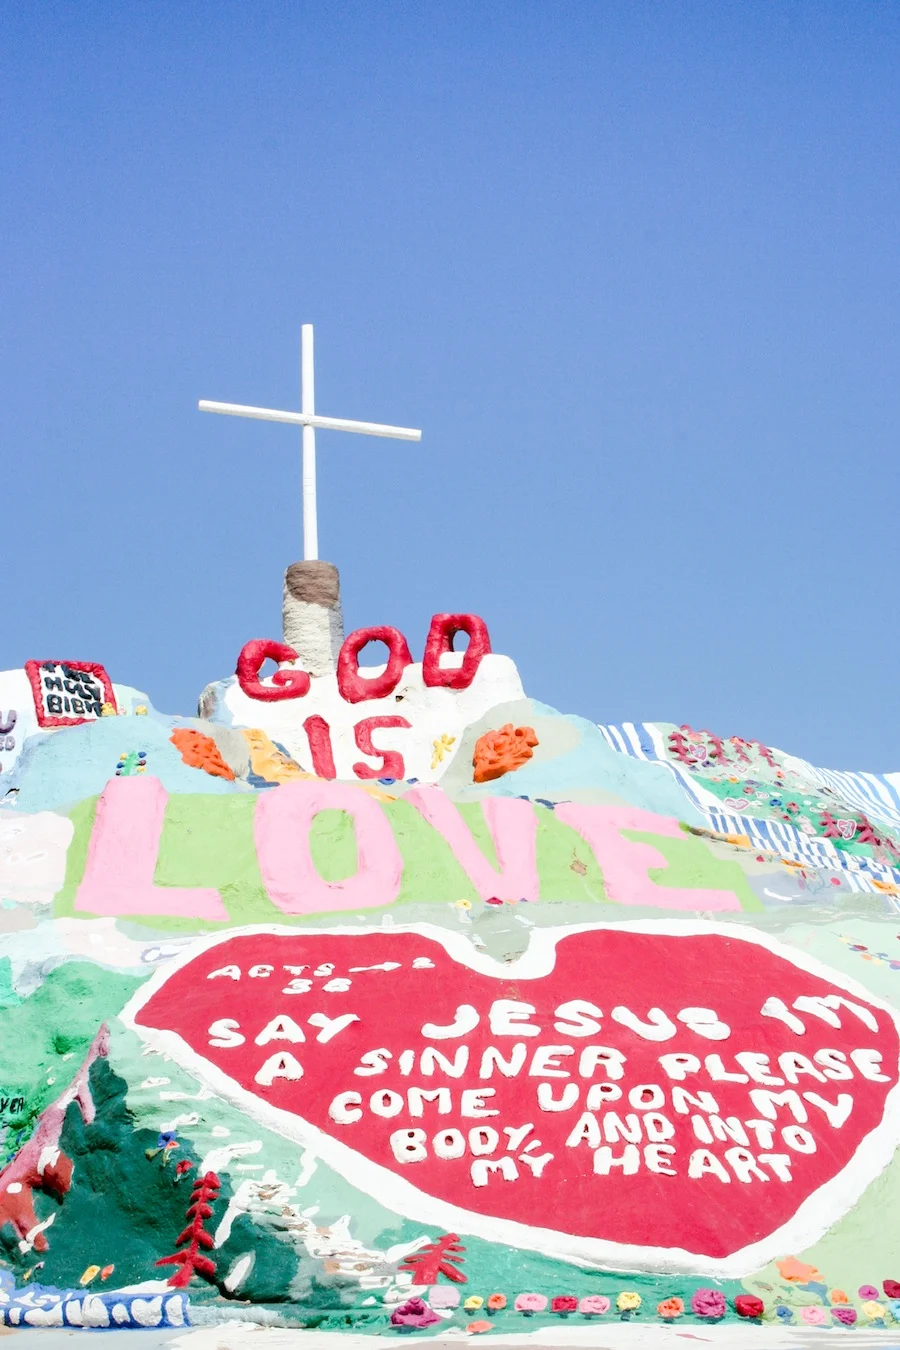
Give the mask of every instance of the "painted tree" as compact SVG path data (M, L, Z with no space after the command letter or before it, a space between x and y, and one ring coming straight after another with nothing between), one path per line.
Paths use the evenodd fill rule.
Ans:
M181 1267L167 1282L173 1287L186 1287L195 1273L214 1281L216 1270L213 1261L201 1254L201 1249L211 1249L214 1244L213 1236L204 1228L204 1221L212 1216L212 1203L217 1199L221 1182L214 1172L208 1172L195 1183L187 1213L190 1223L176 1238L175 1246L179 1247L185 1243L189 1244L183 1249L158 1260L155 1264L159 1266L174 1264Z
M61 1203L71 1186L74 1163L59 1146L67 1110L71 1103L77 1103L84 1123L89 1124L94 1120L95 1108L89 1081L90 1068L94 1061L107 1056L109 1036L107 1025L103 1024L94 1039L81 1066L72 1081L62 1094L42 1112L32 1136L0 1174L0 1227L10 1222L21 1241L27 1241L29 1233L38 1228L39 1221L34 1206L34 1192L40 1190ZM32 1239L35 1252L47 1252L49 1243L42 1230Z
M467 1250L459 1242L458 1234L444 1234L434 1242L408 1256L398 1269L412 1272L414 1277L412 1282L414 1286L432 1285L438 1283L440 1273L455 1283L467 1283L467 1276L456 1267L464 1262L464 1257L458 1254Z

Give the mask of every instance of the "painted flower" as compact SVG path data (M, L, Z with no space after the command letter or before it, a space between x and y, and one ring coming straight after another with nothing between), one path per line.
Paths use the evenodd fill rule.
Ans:
M560 1295L554 1297L551 1301L551 1312L567 1315L571 1312L577 1311L578 1301L574 1296L564 1295Z
M685 1306L682 1299L675 1296L673 1296L661 1301L657 1306L657 1313L665 1319L672 1320L683 1315L685 1310Z
M876 1300L879 1296L879 1292L876 1287L869 1285L863 1285L859 1287L858 1294L860 1299L865 1301Z
M505 1294L501 1293L494 1293L487 1298L487 1307L489 1312L496 1312L505 1309L507 1305L507 1300Z
M189 1159L182 1159L177 1163L175 1171L177 1177L180 1177L192 1169L194 1165Z
M464 1300L463 1307L466 1311L478 1311L483 1307L484 1303L483 1297L476 1295L471 1295Z
M702 1317L717 1318L723 1317L726 1312L726 1302L724 1294L717 1290L707 1289L696 1290L691 1299L691 1309L697 1315Z
M456 1309L460 1303L461 1295L458 1289L444 1286L435 1286L430 1288L428 1295L428 1300L431 1307L435 1309Z
M603 1295L588 1295L581 1299L578 1305L578 1310L582 1315L590 1317L604 1314L608 1312L611 1306L609 1298Z
M900 1281L889 1279L885 1279L882 1286L884 1294L888 1299L900 1299Z
M623 1291L618 1296L616 1303L617 1308L621 1311L634 1311L640 1307L642 1300L640 1295L633 1291Z
M848 1296L842 1289L835 1289L830 1291L828 1297L831 1304L848 1304L849 1300Z
M545 1295L537 1293L522 1293L517 1295L514 1304L514 1309L526 1315L532 1315L538 1312L542 1312L546 1309L548 1301Z
M788 1282L807 1283L812 1280L820 1279L820 1273L816 1267L800 1261L795 1257L791 1256L776 1262L777 1268L782 1278Z
M832 1313L836 1321L843 1325L850 1326L854 1324L857 1320L857 1313L855 1308L845 1305L841 1305L832 1308Z
M886 1310L885 1306L876 1300L864 1300L861 1305L861 1312L871 1321L880 1321L884 1319Z
M392 1326L404 1328L423 1328L437 1323L439 1319L429 1306L421 1298L413 1297L397 1307L391 1312L390 1321Z
M805 1306L799 1309L801 1319L808 1325L824 1325L828 1322L827 1312L825 1308L819 1305L813 1305L809 1306Z
M163 1131L158 1134L157 1148L163 1148L171 1145L177 1143L177 1140L175 1131Z
M492 1330L491 1324L487 1321L483 1320L478 1320L469 1323L466 1328L466 1331L471 1334L479 1334Z
M738 1315L745 1318L757 1319L762 1316L764 1309L764 1302L756 1296L744 1294L737 1296L734 1300L734 1308Z
M900 1298L896 1299L892 1299L889 1304L889 1307L891 1314L895 1321L900 1321Z
M785 1304L777 1304L775 1308L775 1314L781 1321L788 1322L793 1319L793 1311L791 1307Z

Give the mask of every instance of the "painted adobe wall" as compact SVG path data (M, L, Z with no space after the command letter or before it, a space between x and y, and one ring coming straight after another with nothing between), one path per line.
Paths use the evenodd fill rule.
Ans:
M147 1326L239 1317L371 1334L522 1331L621 1317L699 1325L724 1318L890 1327L900 1316L900 1236L890 1220L899 1202L900 779L824 771L758 743L660 724L597 726L526 698L513 661L492 653L485 624L466 616L436 616L418 653L392 628L344 638L326 575L321 595L286 589L286 644L249 642L233 676L203 691L200 718L166 716L97 665L38 661L0 676L0 1319L13 1325ZM388 642L388 666L358 669L366 639ZM452 651L455 631L468 632L468 652Z

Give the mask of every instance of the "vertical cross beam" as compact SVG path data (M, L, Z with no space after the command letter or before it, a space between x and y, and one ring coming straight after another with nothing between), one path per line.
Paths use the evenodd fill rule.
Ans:
M304 560L318 560L315 426L307 424L302 427L302 499ZM313 325L304 323L301 330L301 411L312 416L315 412L314 375L314 348Z

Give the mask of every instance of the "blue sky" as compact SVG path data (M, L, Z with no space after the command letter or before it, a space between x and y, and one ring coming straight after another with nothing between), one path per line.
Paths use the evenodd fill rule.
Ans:
M900 769L897 590L900 5L847 3L402 3L20 3L5 10L0 50L0 435L3 469L3 668L31 657L98 660L167 711L191 712L203 684L228 673L249 637L280 636L281 573L301 552L298 432L288 428L199 415L197 398L297 407L299 324L316 324L318 408L322 413L422 426L422 446L319 434L320 554L341 566L347 627L397 625L419 658L432 612L470 608L486 617L495 649L514 656L532 696L595 720L664 719L757 738L833 767Z

